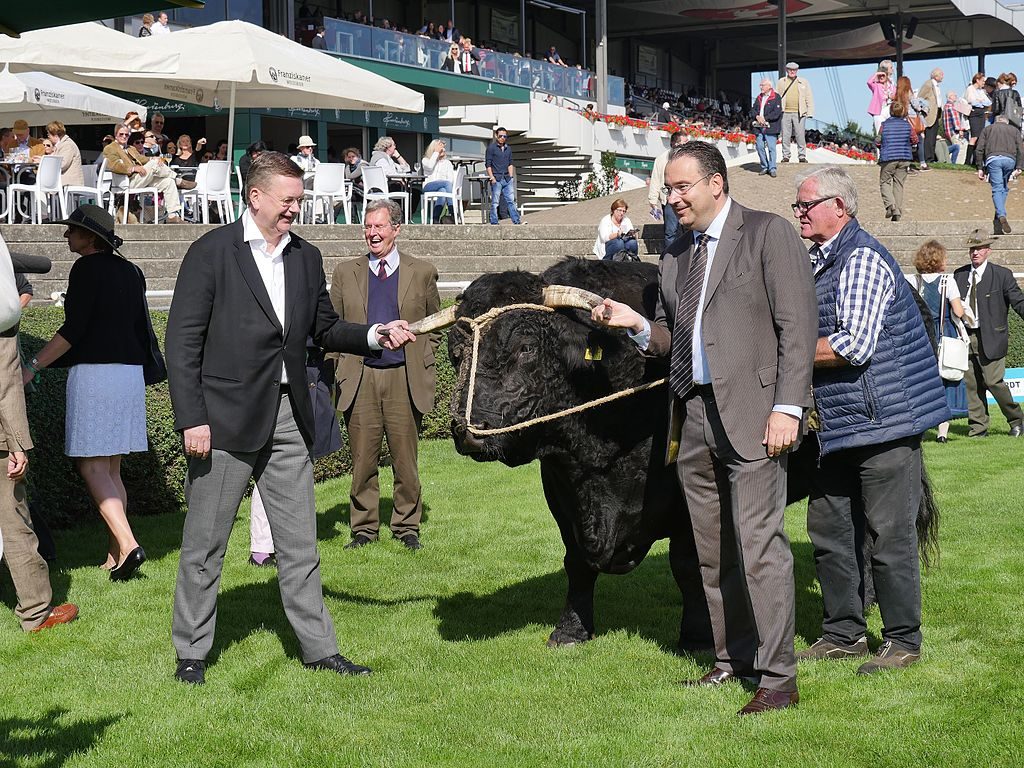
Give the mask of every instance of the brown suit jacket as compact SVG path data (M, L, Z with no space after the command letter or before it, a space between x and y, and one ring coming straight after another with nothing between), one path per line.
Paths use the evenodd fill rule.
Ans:
M25 451L33 447L30 435L22 377L22 371L17 338L18 326L15 326L0 334L0 452ZM2 465L0 471L6 472L6 465Z
M926 127L930 127L936 123L940 116L941 112L941 106L935 92L933 80L929 77L919 89L917 96L927 102L928 111L922 118Z
M438 272L431 263L400 253L398 294L400 318L412 323L438 311L441 304L437 288ZM367 323L369 256L365 255L339 264L333 272L330 294L332 303L338 315L349 322ZM418 336L415 342L404 347L406 359L405 367L412 404L419 413L424 414L433 408L436 376L435 369L435 354L440 338L438 332ZM337 384L339 389L338 410L345 411L353 404L360 382L365 358L359 355L341 354L338 365Z
M733 200L713 260L702 311L702 334L715 396L727 435L735 451L746 460L755 460L767 454L762 442L769 413L775 404L809 407L811 403L811 379L817 334L817 307L808 254L793 226L778 215L745 208ZM686 232L660 257L659 298L647 353L656 356L669 356L677 301L688 269L693 245L692 235ZM670 405L675 422L680 417L679 401L673 394Z
M146 166L147 159L143 157L131 146L125 148L115 141L110 143L104 148L102 153L107 162L107 170L122 175L132 175L136 172L132 171L132 166Z

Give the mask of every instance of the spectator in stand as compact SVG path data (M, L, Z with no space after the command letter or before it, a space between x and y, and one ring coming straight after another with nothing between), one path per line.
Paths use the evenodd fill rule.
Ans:
M310 136L304 135L299 137L297 153L290 159L303 171L304 181L304 185L307 189L312 188L313 178L319 162L314 153L314 149L317 145L312 140Z
M871 93L871 97L868 108L868 114L872 117L875 136L879 133L882 122L887 117L885 113L891 94L889 88L890 84L888 72L881 67L867 79L867 85Z
M917 94L918 98L923 99L926 105L926 112L922 115L926 129L924 136L924 162L936 162L935 146L941 121L941 115L943 100L941 96L941 83L944 78L943 70L935 67L930 74L930 78L922 85Z
M109 571L111 582L129 579L147 558L126 517L128 502L121 476L122 455L148 451L143 367L149 352L150 338L145 296L145 280L141 270L117 252L123 241L115 235L113 216L96 205L82 205L63 222L69 249L78 255L69 275L64 308L65 322L52 338L25 366L23 380L25 385L47 366L70 367L66 390L66 417L65 454L73 459L109 531L108 557L100 567Z
M151 131L146 131L143 135L143 143L141 153L146 157L160 157L162 154L161 149L156 139L156 135Z
M199 157L193 149L192 141L190 136L186 134L181 134L177 142L177 153L173 159L172 164L180 167L191 168L197 168L199 164ZM196 143L196 150L200 152L206 143L205 137L199 139Z
M226 139L223 139L218 142L216 156L215 154L215 159L220 161L229 160L228 154L229 144Z
M370 159L370 165L382 167L388 179L390 191L407 191L410 195L410 217L418 210L420 198L420 191L408 186L406 180L394 177L400 174L408 174L411 170L410 166L401 155L393 139L387 136L382 136L376 143Z
M425 20L424 25L419 29L417 34L427 37L431 39L435 39L437 35L437 29L435 23L430 21Z
M149 13L145 13L142 17L142 23L137 36L141 38L152 36L152 28L155 21L153 14Z
M1022 101L1020 93L1014 89L1018 79L1013 72L1000 74L997 80L997 86L992 98L992 104L991 115L993 120L1000 115L1005 115L1008 119L1009 124L1019 130L1022 126ZM1011 101L1017 104L1015 108L1009 106Z
M893 221L899 221L903 211L904 188L905 180L913 159L913 147L919 139L906 116L907 105L902 101L896 100L890 106L891 116L883 122L879 132L879 160L880 168L879 187L887 218Z
M316 50L327 51L327 46L325 36L326 31L324 25L318 25L316 28L316 32L311 43L311 47Z
M84 185L84 177L82 169L82 163L80 150L73 140L67 134L64 124L59 121L52 121L46 126L47 136L53 147L52 154L59 156L61 161L62 184L67 185L75 185L80 186Z
M986 75L980 72L975 74L970 85L966 89L965 98L971 107L971 112L968 117L970 129L970 136L965 161L966 165L974 165L974 155L976 142L986 123L986 109L991 106L992 102L985 88Z
M12 128L4 128L0 129L0 155L8 155L14 152L14 150L18 143Z
M565 63L554 45L551 45L548 52L545 60L550 64L558 66L567 67L567 64Z
M169 19L166 12L160 12L156 22L152 27L150 32L154 35L170 34Z
M432 192L442 192L451 193L456 173L454 166L446 153L446 143L440 139L436 139L429 144L422 160L422 170L427 174L422 189L423 193ZM451 213L447 218L452 220L441 222L442 213L449 203L442 199L438 199L434 204L431 220L443 223L455 223Z
M200 159L201 164L202 163L208 162L216 158L211 151L207 150L202 155Z
M16 119L12 128L14 137L16 141L11 151L17 155L22 155L30 157L37 157L43 155L42 141L30 135L29 125L27 121L23 119Z
M453 19L449 19L445 31L443 39L450 42L458 42L461 36L458 29L456 29Z
M133 111L126 114L122 124L127 126L132 132L139 132L144 130L144 126L138 112Z
M669 156L672 150L684 143L684 136L682 131L677 131L671 135L669 148L659 155L654 162L648 190L648 199L650 206L650 214L656 221L660 221L664 215L664 251L668 251L679 235L680 230L679 219L673 206L669 204L665 190L665 171Z
M177 146L174 141L168 140L165 145L165 158L169 161L167 162L172 162L174 157L177 152Z
M459 59L460 71L464 74L480 75L478 63L481 59L479 52L474 49L472 38L467 37L463 37L460 42L461 48Z
M755 99L753 106L755 142L761 166L760 175L768 174L773 178L777 177L776 144L781 129L782 107L781 97L772 87L771 81L765 77L760 84L760 93Z
M656 122L662 124L666 124L674 122L677 122L676 117L672 114L669 101L665 101L657 111L655 117Z
M94 161L94 165L99 169L105 159L103 151L108 145L114 141L113 135L107 134L101 140L101 151Z
M365 162L362 158L359 150L354 147L349 147L344 150L342 154L345 166L345 178L352 183L352 191L353 211L358 213L363 197L363 182L362 173Z
M251 144L247 147L246 152L240 160L238 166L243 185L244 186L253 161L268 149L266 145L262 140Z
M1012 230L1007 218L1006 203L1009 182L1015 179L1024 167L1024 150L1021 143L1021 130L1009 124L1007 115L999 115L992 124L983 129L976 146L975 161L979 179L987 181L991 184L993 202L995 210L993 229L995 235L1011 234Z
M515 203L514 185L515 181L515 170L512 159L512 152L507 143L508 133L504 127L498 127L495 131L495 138L488 147L485 154L485 167L490 184L490 193L491 211L489 219L491 225L498 225L498 210L500 198L504 198L512 222L516 225L521 223L520 215Z
M162 152L166 151L166 145L169 138L164 132L165 122L165 118L163 114L159 112L153 112L150 118L151 128L152 133L154 134Z
M916 286L918 291L930 310L936 339L944 337L960 338L955 319L964 315L957 287L952 275L946 274L947 262L947 249L936 240L929 240L918 249L914 257L913 264L918 273ZM961 400L959 381L942 380L948 408L953 414L962 413L967 407ZM937 442L946 443L948 439L949 421L944 421L937 426Z
M637 231L630 219L626 215L629 206L624 199L618 198L611 203L610 214L604 216L599 223L597 237L595 241L593 252L597 258L605 260L624 261L639 261L638 250Z
M128 143L132 134L126 126L120 124L115 131L115 140L104 148L103 155L107 161L107 168L114 173L129 176L129 184L131 188L146 187L154 187L163 193L165 207L167 214L167 223L183 223L180 216L181 206L175 173L156 158L145 159L136 148Z
M460 53L460 49L458 45L453 42L450 47L447 57L442 62L440 69L454 73L462 73L461 64L459 59Z
M775 90L780 94L783 108L782 125L782 162L788 163L790 156L790 142L795 139L798 149L799 162L807 163L806 153L805 120L814 116L813 94L809 82L798 75L800 65L790 61L786 66L786 76L779 80Z
M943 125L943 138L947 141L949 148L949 161L952 165L957 163L961 146L960 142L964 139L964 132L963 119L956 107L958 96L953 90L947 94L947 99L943 107L942 117Z

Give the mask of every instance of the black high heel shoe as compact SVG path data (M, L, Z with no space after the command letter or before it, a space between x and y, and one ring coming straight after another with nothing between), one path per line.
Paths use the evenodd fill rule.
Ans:
M125 581L132 577L146 560L146 554L141 546L136 548L129 553L121 564L110 571L110 581Z

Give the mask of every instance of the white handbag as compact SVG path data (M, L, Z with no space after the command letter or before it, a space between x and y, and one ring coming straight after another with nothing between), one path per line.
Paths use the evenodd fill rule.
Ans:
M969 345L962 324L954 320L954 325L957 331L957 337L947 337L941 334L938 344L938 360L939 372L942 379L952 382L958 382L962 380L969 366ZM947 301L946 294L946 286L949 276L943 275L940 279L940 314L939 333L942 334Z

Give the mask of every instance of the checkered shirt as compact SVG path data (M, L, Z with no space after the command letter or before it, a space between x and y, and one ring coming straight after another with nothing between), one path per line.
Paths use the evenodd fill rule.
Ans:
M943 124L945 136L950 139L955 139L962 129L962 123L961 116L952 103L948 102L943 107Z

